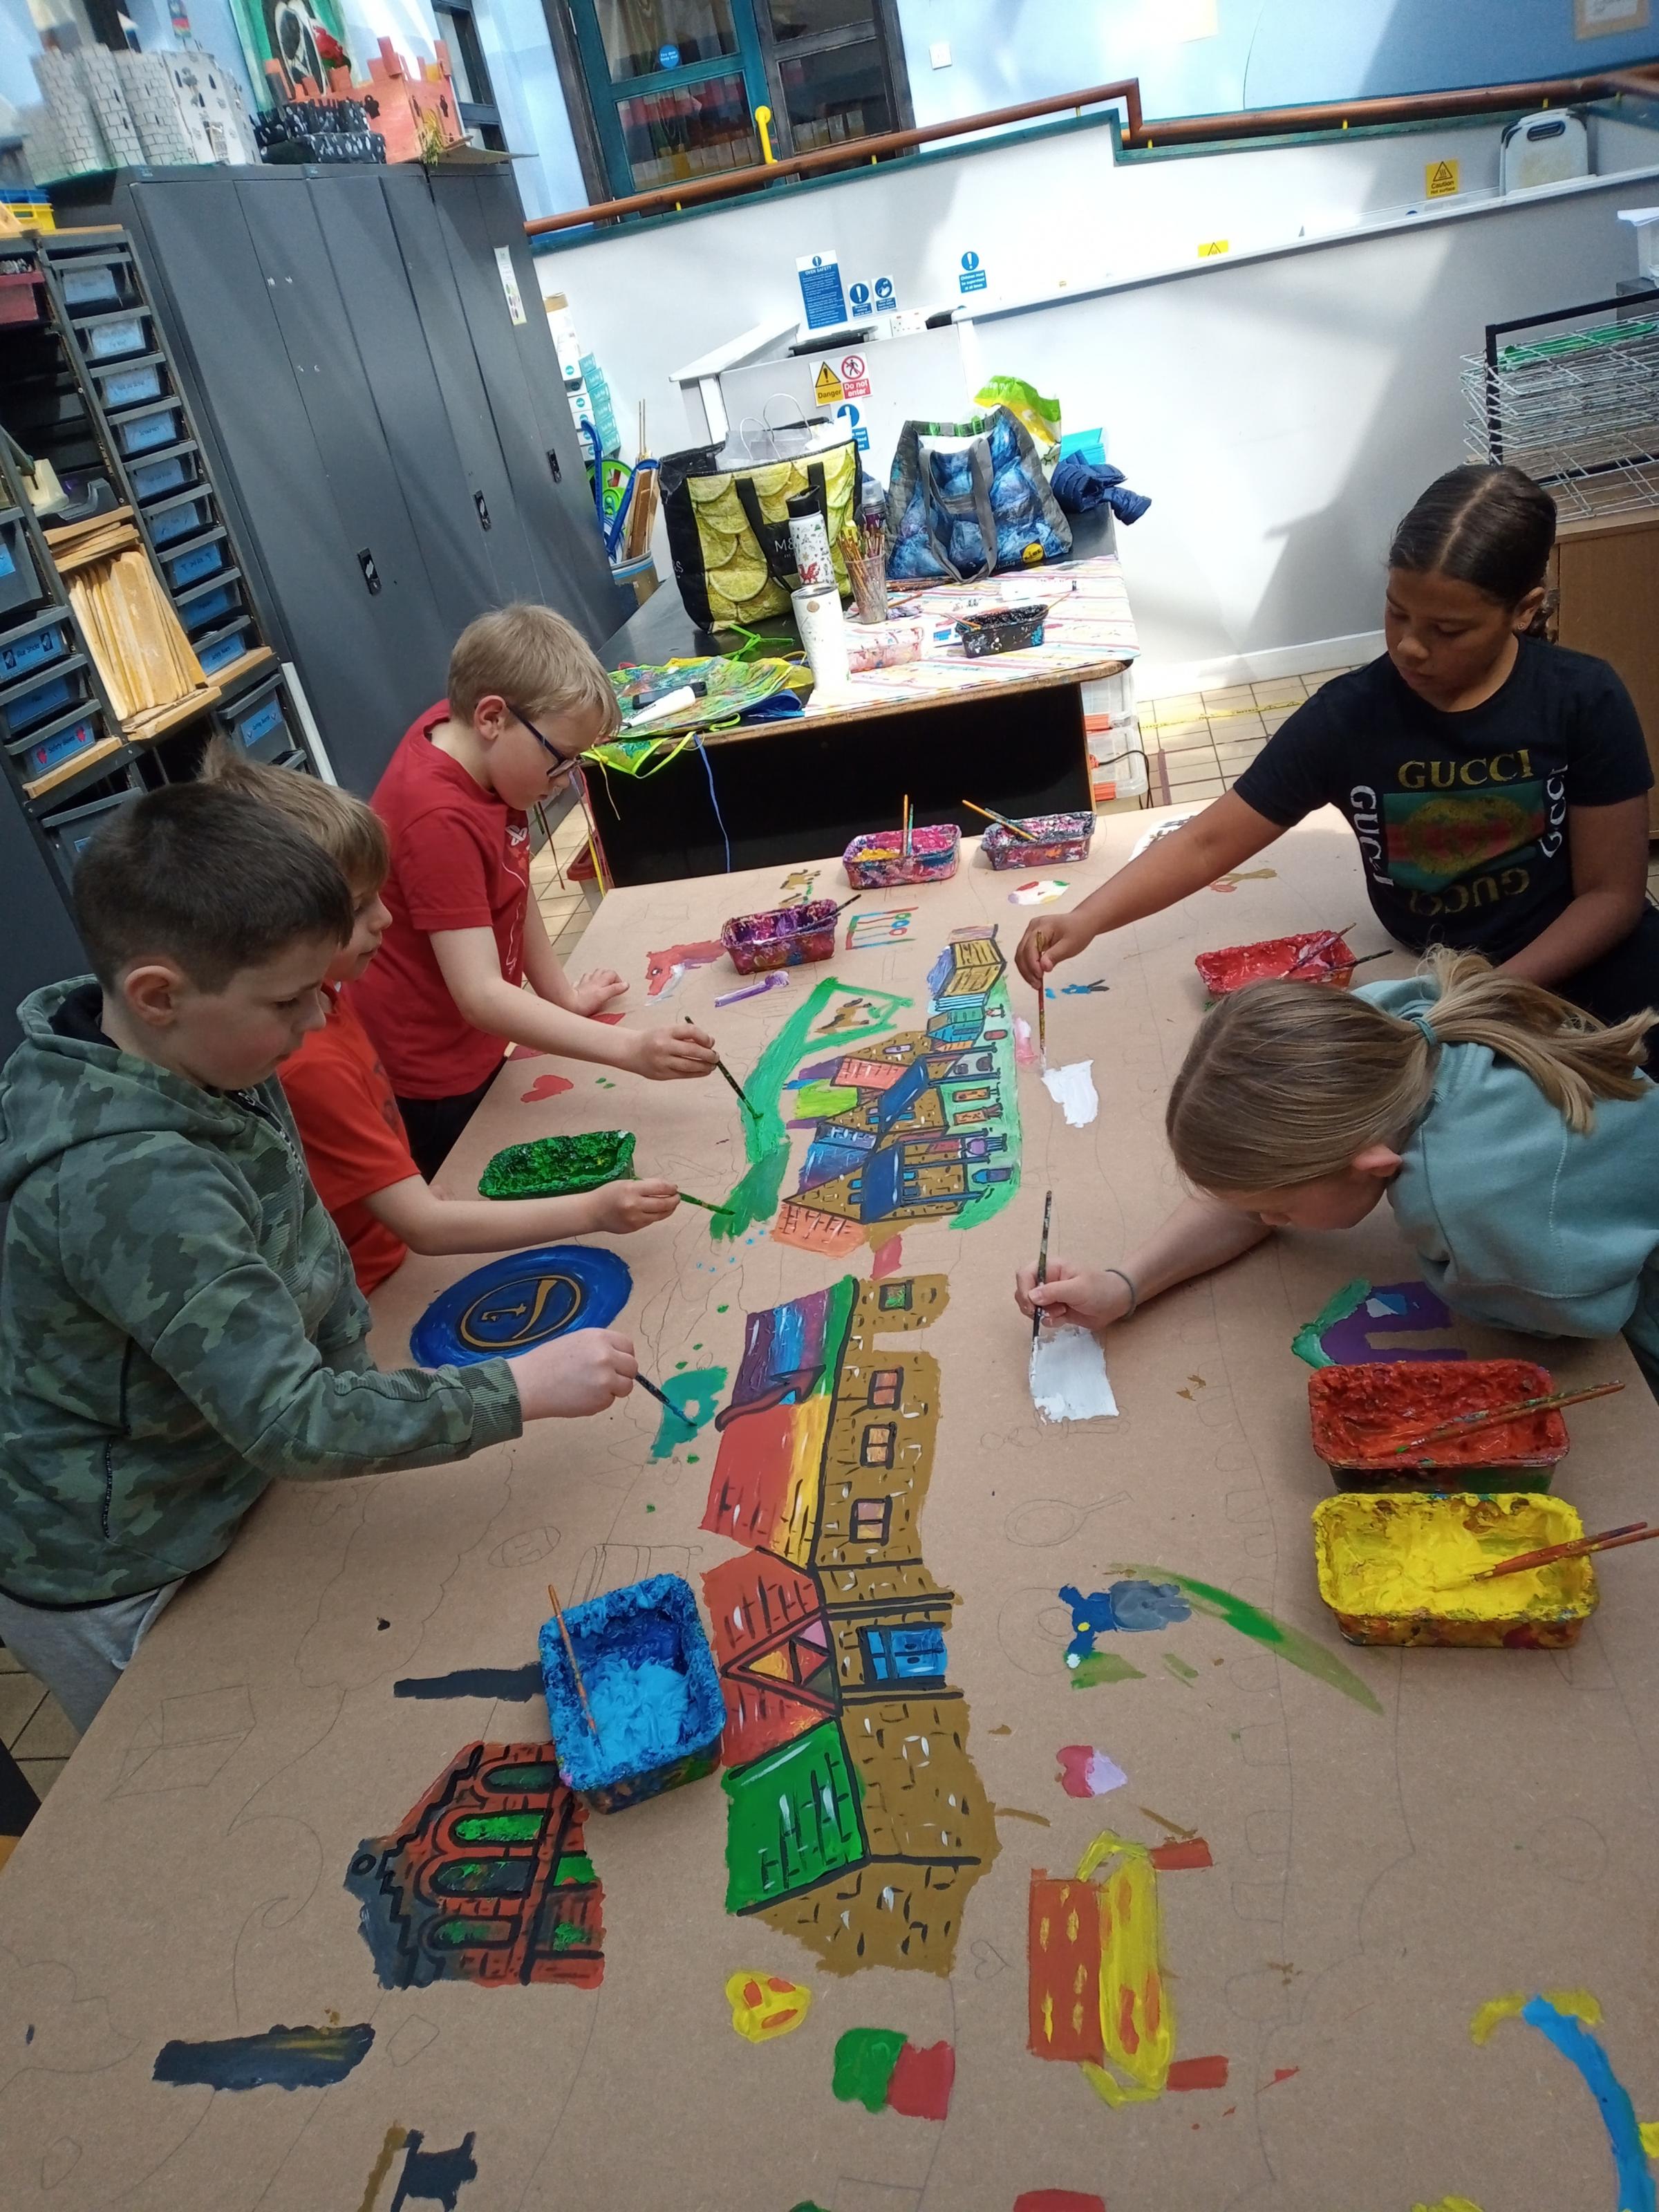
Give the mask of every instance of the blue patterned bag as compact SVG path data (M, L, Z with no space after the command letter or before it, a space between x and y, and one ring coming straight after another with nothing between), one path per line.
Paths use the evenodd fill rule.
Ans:
M905 423L896 448L887 507L888 574L892 580L973 581L1000 570L1024 568L1067 556L1072 547L1071 528L1048 487L1030 434L1007 408L998 407L989 416L965 424Z

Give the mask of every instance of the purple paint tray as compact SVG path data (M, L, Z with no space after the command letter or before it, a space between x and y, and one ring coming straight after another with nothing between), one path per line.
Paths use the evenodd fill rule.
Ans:
M1087 812L1062 812L1019 818L1019 826L1030 833L1030 839L1020 838L998 823L988 826L981 838L981 850L994 870L1003 871L1079 862L1088 856L1095 825L1095 816Z
M720 939L737 971L744 975L827 960L835 953L837 906L833 900L817 900L806 904L729 918L721 926Z
M859 890L940 882L953 876L958 866L961 832L954 824L918 827L912 830L908 857L903 854L902 834L899 829L858 836L846 848L842 859L848 884Z

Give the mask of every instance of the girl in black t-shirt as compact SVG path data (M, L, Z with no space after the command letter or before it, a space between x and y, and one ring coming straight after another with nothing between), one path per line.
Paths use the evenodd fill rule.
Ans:
M1610 1023L1659 1002L1659 915L1646 904L1648 791L1653 781L1639 720L1620 678L1602 661L1537 638L1557 513L1547 493L1512 467L1465 466L1437 478L1398 526L1389 553L1382 658L1330 682L1285 722L1230 793L1150 848L1073 911L1030 923L1016 958L1030 983L1082 951L1096 936L1158 911L1243 864L1321 805L1335 805L1355 830L1374 914L1395 939L1418 951L1437 943L1476 951Z

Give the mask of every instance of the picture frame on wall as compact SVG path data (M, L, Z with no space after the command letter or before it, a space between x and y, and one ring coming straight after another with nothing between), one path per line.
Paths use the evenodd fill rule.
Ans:
M1651 17L1651 0L1574 0L1574 26L1576 37L1580 40L1630 33L1648 28Z
M291 79L304 76L325 85L329 41L343 55L348 52L343 15L338 0L229 0L251 78L264 104L273 104L283 96L280 83L268 73L267 64L279 62Z

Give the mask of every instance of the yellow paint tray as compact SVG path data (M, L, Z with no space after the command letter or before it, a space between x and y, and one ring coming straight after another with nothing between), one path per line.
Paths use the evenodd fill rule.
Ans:
M1577 1511L1564 1501L1542 1492L1491 1494L1344 1492L1322 1502L1312 1513L1319 1590L1346 1640L1364 1644L1556 1649L1572 1644L1599 1600L1593 1561L1585 1556L1492 1580L1470 1578L1515 1555L1577 1539L1585 1534Z

